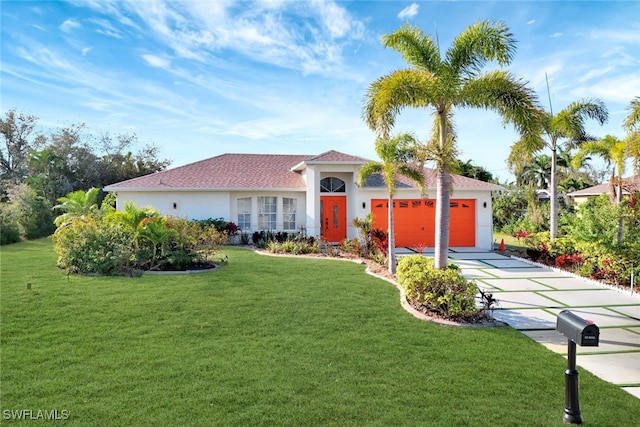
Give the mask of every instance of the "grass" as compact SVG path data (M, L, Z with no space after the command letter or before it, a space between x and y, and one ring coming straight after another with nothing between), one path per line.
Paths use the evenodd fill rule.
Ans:
M436 325L416 319L401 309L396 289L387 282L364 274L362 265L334 260L266 257L241 249L228 249L229 265L216 272L184 276L145 276L140 279L68 276L56 268L51 242L46 239L1 247L1 410L4 423L10 410L68 410L66 425L295 426L355 425L370 426L563 426L565 360L510 328L464 328ZM580 373L580 397L584 426L635 426L640 416L640 400L582 370Z
M494 246L497 250L502 239L504 241L506 249L515 253L519 252L524 253L526 250L526 246L523 239L518 239L509 234L497 231L494 231Z

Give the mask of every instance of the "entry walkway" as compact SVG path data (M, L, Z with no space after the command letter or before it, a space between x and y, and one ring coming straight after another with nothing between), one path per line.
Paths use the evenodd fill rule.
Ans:
M577 347L577 364L604 380L618 385L640 399L640 295L614 289L598 283L556 270L534 265L493 252L471 248L451 248L449 254L450 261L460 266L464 277L475 280L479 288L492 293L499 302L494 312L494 317L514 328L553 351L565 355L567 351L567 339L555 330L557 314L563 310L569 310L581 317L593 321L600 329L599 347ZM409 249L398 248L398 255L413 253Z

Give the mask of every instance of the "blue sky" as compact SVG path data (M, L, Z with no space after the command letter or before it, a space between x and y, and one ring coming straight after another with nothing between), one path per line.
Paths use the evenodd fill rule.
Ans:
M517 54L508 69L531 84L545 108L549 109L545 72L549 79L552 108L557 112L576 99L598 97L605 102L611 114L607 126L587 125L592 134L624 136L621 124L632 97L640 95L640 1L314 1L271 0L251 1L190 1L122 0L22 1L2 0L1 13L0 94L3 114L11 108L38 116L43 129L85 123L92 132L136 133L142 142L151 142L160 147L160 156L170 158L174 167L227 152L317 154L331 149L375 159L374 134L361 119L363 96L371 81L405 65L397 52L381 47L380 38L408 22L437 37L443 52L466 26L483 19L504 21L518 41ZM455 117L461 158L484 167L502 180L510 179L504 162L517 135L510 126L504 127L496 113L457 109ZM422 140L428 138L433 116L427 110L403 110L394 131L412 131Z

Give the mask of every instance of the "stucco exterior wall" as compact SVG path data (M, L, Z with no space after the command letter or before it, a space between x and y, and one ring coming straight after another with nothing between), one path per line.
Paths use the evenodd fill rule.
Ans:
M229 208L230 204L230 196L228 192L183 191L167 192L168 191L159 192L152 192L138 191L134 192L118 191L117 204L117 209L122 210L127 202L132 201L137 207L150 206L155 208L163 215L168 215L191 220L199 220L213 218L229 218L230 214Z

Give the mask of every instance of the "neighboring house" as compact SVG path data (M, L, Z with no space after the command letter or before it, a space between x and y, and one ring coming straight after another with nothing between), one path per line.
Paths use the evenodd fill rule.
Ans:
M605 183L566 194L572 198L573 202L577 205L585 202L591 198L603 194L611 194L612 188L610 183ZM640 176L633 176L631 177L623 178L622 189L622 195L627 196L632 193L640 191Z
M245 232L265 230L294 232L304 230L308 235L320 236L331 242L339 242L346 238L358 237L358 231L352 224L354 218L374 213L374 228L387 229L388 195L383 181L379 175L372 176L361 189L356 184L357 171L368 159L331 150L318 155L225 154L168 170L109 185L103 189L117 194L117 209L123 209L125 203L131 201L137 206L153 206L163 214L190 219L222 218L234 222ZM491 192L502 187L462 176L452 175L453 192L451 198L450 246L493 248ZM408 180L400 176L395 197L395 225L397 247L434 246L435 226L435 172L426 168L426 194L422 195Z

